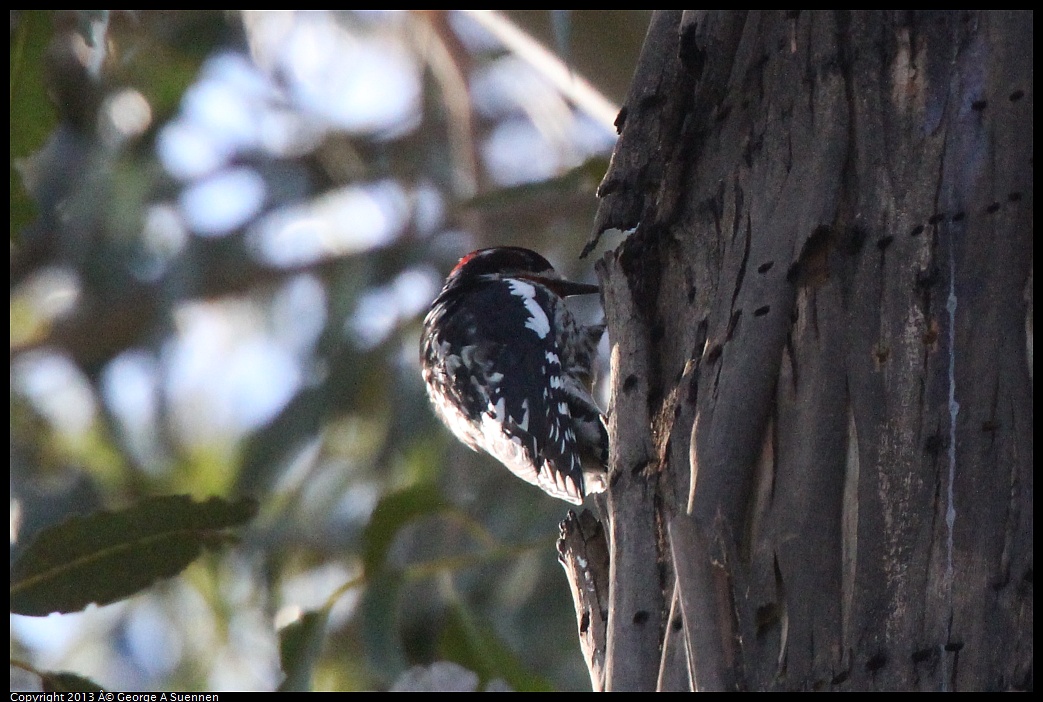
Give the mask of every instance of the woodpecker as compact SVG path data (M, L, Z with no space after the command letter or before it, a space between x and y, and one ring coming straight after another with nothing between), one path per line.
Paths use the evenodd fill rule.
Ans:
M543 256L521 247L496 247L475 251L460 259L424 319L419 353L423 378L436 414L461 441L496 458L516 475L555 497L580 505L586 494L604 491L609 439L603 417L589 390L596 347L604 331L604 325L581 325L565 305L564 297L597 293L598 286L568 281L557 273Z

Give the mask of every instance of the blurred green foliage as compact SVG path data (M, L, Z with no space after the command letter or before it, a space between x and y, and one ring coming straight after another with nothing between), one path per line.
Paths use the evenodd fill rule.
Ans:
M241 500L234 504L213 498L199 504L184 496L163 496L144 500L125 510L114 512L101 511L86 517L75 517L38 532L12 565L10 595L11 612L18 614L41 616L54 612L65 613L81 610L92 603L108 604L132 595L159 579L177 574L200 555L204 547L217 545L225 539L224 530L244 524L256 515L257 505L251 500Z
M198 560L181 574L129 599L78 614L12 618L11 649L16 668L41 674L12 678L12 689L89 679L110 689L384 689L410 666L446 659L518 689L586 688L570 595L554 556L556 526L566 509L454 441L430 413L416 367L417 336L425 305L456 258L479 246L516 243L542 251L567 275L592 280L591 262L577 260L596 208L594 190L606 166L613 136L470 20L457 12L233 12L201 11L12 11L11 22L11 471L13 558L43 529L81 515L130 508L158 495L251 497L261 508L236 545ZM574 11L563 22L540 10L500 17L568 56L569 66L619 104L647 26L647 12ZM380 59L414 82L419 95L397 118L351 125L330 106ZM394 97L398 84L373 79L356 98ZM351 59L324 65L326 41Z

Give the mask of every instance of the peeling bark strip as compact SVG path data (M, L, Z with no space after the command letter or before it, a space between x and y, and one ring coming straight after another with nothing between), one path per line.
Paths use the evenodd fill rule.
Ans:
M634 375L635 381L627 391L619 385L613 389L609 404L609 432L619 440L611 445L609 465L610 600L605 671L605 691L654 690L659 669L659 649L666 609L659 573L661 558L654 503L657 477L654 465L648 413L648 387L643 380L648 361L648 334L635 310L635 300L619 261L607 256L597 267L606 313L622 321L619 336L611 338L611 377L618 379Z
M650 689L658 679L737 689L1024 689L1032 686L1032 441L1031 310L1033 166L1032 12L664 11L655 14L619 123L621 136L604 182L590 250L606 228L634 231L601 270L613 362L611 531L612 581L606 688ZM677 616L666 613L677 575ZM685 636L665 637L677 620Z
M560 523L560 537L558 543L558 558L564 569L571 586L577 617L578 633L586 664L590 674L593 691L603 691L605 683L605 661L609 599L609 556L607 540L603 527L589 511L584 509L580 515L570 510L567 517Z

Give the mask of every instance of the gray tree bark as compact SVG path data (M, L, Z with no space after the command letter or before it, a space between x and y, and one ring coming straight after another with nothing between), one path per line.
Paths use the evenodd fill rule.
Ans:
M612 347L610 525L611 583L604 660L604 689L1031 690L1032 686L1032 192L1032 12L665 11L655 14L620 121L621 137L599 194L602 200L591 245L610 227L632 232L599 266Z

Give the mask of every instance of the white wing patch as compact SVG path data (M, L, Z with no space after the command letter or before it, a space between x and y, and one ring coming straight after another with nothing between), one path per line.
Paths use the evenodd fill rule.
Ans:
M522 299L529 316L525 324L526 328L532 329L540 339L546 338L550 331L550 322L545 312L535 298L536 294L535 288L532 284L516 279L506 279L512 294Z

